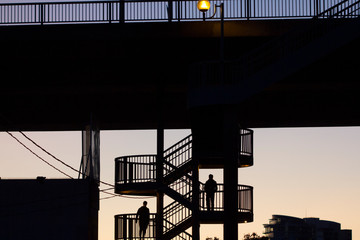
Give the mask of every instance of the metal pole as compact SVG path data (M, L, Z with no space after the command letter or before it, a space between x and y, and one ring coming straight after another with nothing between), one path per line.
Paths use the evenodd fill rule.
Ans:
M220 45L220 59L223 63L224 59L224 3L221 3L220 6L220 13L221 27L221 31L220 29L221 33L219 34L221 34Z
M246 14L247 16L246 17L248 21L250 18L250 0L247 0L247 4L246 9L247 9Z
M236 110L230 106L226 106L224 109L223 135L224 157L224 216L225 214L224 223L224 240L238 239L238 224L237 220L238 214L238 195L237 187L238 183L238 139L238 124Z
M44 22L44 4L40 4L40 20L42 26Z
M200 228L199 209L200 203L199 199L200 195L199 182L199 168L198 157L196 153L194 153L193 160L193 167L192 171L193 183L192 188L193 194L192 198L193 203L192 216L193 214L192 234L193 240L200 240Z
M157 206L156 229L156 239L161 240L163 236L163 224L164 198L164 194L162 190L163 182L163 174L164 152L164 135L163 112L163 90L160 82L159 81L158 103L158 116L157 139L157 148L156 171L156 179L159 189L157 192Z
M112 2L110 2L106 5L108 5L108 18L110 24L112 20Z
M220 15L221 19L220 40L220 78L221 84L224 84L224 3L221 3L220 6Z
M124 0L119 0L119 23L124 23L125 21L125 4Z
M221 3L220 5L220 9L221 13L220 11L221 21L221 31L220 48L220 59L223 63L224 59L224 3Z
M172 22L173 16L173 0L169 0L168 3L168 22Z

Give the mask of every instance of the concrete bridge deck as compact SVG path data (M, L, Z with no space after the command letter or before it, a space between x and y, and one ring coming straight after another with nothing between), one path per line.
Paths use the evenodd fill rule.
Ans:
M1 119L0 130L80 130L89 120L92 113L99 121L101 129L154 129L157 125L158 102L162 102L164 108L165 128L190 128L188 112L188 92L189 66L195 62L218 59L219 51L220 22L211 22L136 23L120 24L80 24L0 27L1 77L2 86L0 91ZM359 38L357 38L292 75L281 81L277 82L239 103L243 113L242 124L247 127L353 126L360 124L360 115L354 106L360 103L358 73ZM285 34L293 29L303 28L321 21L322 26L348 20L302 20L231 21L225 21L225 58L231 61L269 41Z

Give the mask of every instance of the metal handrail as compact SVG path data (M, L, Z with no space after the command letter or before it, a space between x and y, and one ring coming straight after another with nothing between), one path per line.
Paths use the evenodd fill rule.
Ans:
M115 217L115 240L121 240L132 239L137 240L135 239L140 239L140 233L139 235L140 228L139 223L136 223L136 214L121 214L113 216ZM145 239L156 239L156 214L150 214L150 219L148 227L145 235Z
M137 155L133 156L126 156L115 158L115 181L117 184L138 183L148 181L156 181L156 155ZM192 217L192 210L177 201L174 201L164 208L163 215L163 221L164 233L171 231ZM128 239L139 239L138 229L135 223L136 215L132 214L115 215L115 240ZM244 212L253 213L253 187L245 185L238 185L238 212ZM192 202L192 180L190 175L186 174L167 186L175 191L186 200ZM171 159L177 158L182 155L189 156L187 152L191 152L191 147L187 148L192 143L190 135L165 151L166 155L165 161ZM249 129L241 129L240 133L242 145L239 148L243 154L252 154L252 141L253 131ZM214 211L224 211L224 184L218 184L218 190L215 194L215 201ZM199 211L206 211L206 193L201 189L204 189L204 183L199 183L200 190L199 195ZM155 213L152 216L152 223L149 227L150 229L146 238L155 239ZM180 167L184 161L190 161L191 157L181 157L181 160L172 161ZM184 232L177 236L183 240L191 239L191 235ZM179 168L170 163L166 162L171 171L175 171Z
M192 216L192 210L175 201L165 207L164 210L163 217L164 215L164 227L165 233L173 229L178 226L184 222Z
M124 156L115 158L115 183L119 184L136 183L148 182L152 182L156 181L156 155L136 155L132 156Z
M238 185L238 212L248 212L252 213L253 211L253 188L252 186L244 185ZM214 198L214 211L224 211L224 184L218 184L218 189L215 193ZM201 183L200 186L201 188L199 201L200 203L200 211L207 211L206 198L206 193L204 190L204 185L206 184Z
M24 3L12 3L0 4L0 24L41 24L68 23L116 23L144 21L148 22L159 21L201 21L203 17L202 13L196 8L197 0L121 0L119 1L60 2ZM239 19L243 20L258 19L280 19L303 18L312 18L342 2L342 0L273 0L269 1L247 0L226 0L224 7L224 19ZM225 0L211 0L212 4L212 8ZM220 19L220 15L216 14L213 19ZM214 10L210 10L205 15L210 15Z
M239 155L248 156L252 156L253 154L253 130L249 129L240 129L240 138L241 138L239 142Z
M176 180L172 183L168 185L169 188L179 193L184 199L189 200L191 199L192 193L192 177L186 174L180 178Z
M360 1L356 0L348 1L350 0L343 0L343 1L322 12L313 18L337 18L342 17L340 18L349 17L358 17L360 13ZM352 14L356 12L358 13L356 14Z
M191 161L192 157L192 135L188 136L169 148L164 151L164 162L165 160L164 169L164 175L166 176L173 172L185 164Z
M177 237L172 239L175 240L173 239L177 240L190 240L192 239L192 235L191 235L185 231L182 232L176 236ZM172 225L172 223L165 220L164 221L164 232L167 232L171 230L167 227L171 226L170 227L171 229L173 228Z

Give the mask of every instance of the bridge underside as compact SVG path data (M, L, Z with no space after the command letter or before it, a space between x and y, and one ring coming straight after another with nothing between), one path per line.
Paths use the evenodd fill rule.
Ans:
M200 61L218 59L219 34L220 24L216 22L183 22L177 23L88 24L78 25L18 26L0 28L1 76L0 103L0 130L82 130L89 121L91 115L96 118L101 129L153 129L157 128L159 102L163 105L165 128L190 128L190 122L188 100L188 69L191 64ZM358 58L360 51L359 38L287 78L270 86L242 101L239 106L243 126L251 128L272 127L356 126L360 125L360 114L355 106L360 104L358 73ZM285 33L294 27L312 25L312 20L269 20L265 21L247 21L225 22L225 59L233 59L275 37Z

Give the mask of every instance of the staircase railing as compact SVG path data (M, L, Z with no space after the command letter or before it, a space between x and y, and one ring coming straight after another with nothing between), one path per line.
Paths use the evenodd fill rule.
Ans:
M115 182L119 184L146 182L151 182L156 181L156 155L136 155L134 156L124 156L115 158ZM192 157L192 136L190 135L185 138L173 146L164 151L164 158L165 162L163 166L164 168L164 176L167 176L191 161ZM183 191L180 189L187 189L183 192L189 192L191 187L191 176L187 174L171 183L171 187L175 190Z
M174 201L165 207L163 215L164 219L164 224L165 234L183 223L187 220L191 218L192 215L192 211L188 208L184 206L176 201Z
M184 232L179 233L176 237L172 238L172 240L192 240L192 235L186 232L187 231L182 231ZM164 224L165 232L169 232L170 230L171 229L167 229L166 226L168 227L168 226L172 226L172 223L169 222L165 220L166 224ZM170 227L172 229L174 229L174 227Z
M360 13L360 1L358 0L344 0L339 3L333 6L322 12L313 18L348 18L359 17Z
M191 202L192 198L192 180L190 176L186 175L184 175L184 176L178 179L169 185L169 189L170 188L178 193L186 200L190 202Z
M164 175L165 177L180 170L178 169L191 161L192 157L192 135L189 135L174 145L164 151ZM180 177L180 175L169 184L168 187L176 192L186 201L191 202L192 194L192 179L190 175L185 171Z
M189 135L174 145L170 147L164 151L164 175L165 177L172 173L179 170L183 166L191 161L192 157L192 135ZM185 222L187 220L191 218L191 209L176 201L172 202L172 203L165 207L163 217L164 215L164 234L174 229ZM191 177L188 173L184 173L184 175L178 178L168 185L168 187L178 193L182 198L190 203L192 196L192 181ZM175 239L184 240L192 239L191 235L181 230L177 235Z
M239 153L240 155L251 156L253 155L253 130L247 129L240 129L240 135L241 139L239 143Z
M135 239L133 240L140 239L139 231L140 231L139 221L137 224L136 221L136 214L121 214L119 215L115 215L115 240L126 240L133 239ZM156 214L150 214L150 219L148 227L145 235L145 239L155 239L156 237Z
M170 147L164 151L164 159L167 164L164 165L164 176L168 175L185 164L191 161L192 157L192 135L189 135L174 145Z
M253 187L245 185L238 185L238 211L241 212L248 212L253 213ZM214 196L214 211L224 211L224 185L222 184L218 184L218 189ZM200 206L200 211L207 211L206 198L206 194L204 190L204 185L205 184L201 183L200 200L199 198Z
M156 181L156 155L138 155L134 156L126 156L115 158L115 183L118 184L136 183L147 182L152 182Z

